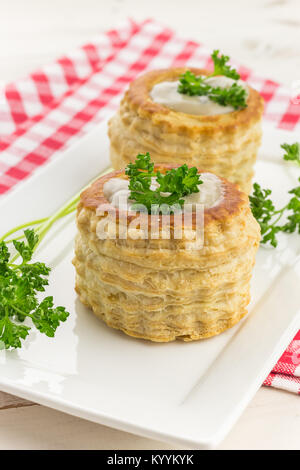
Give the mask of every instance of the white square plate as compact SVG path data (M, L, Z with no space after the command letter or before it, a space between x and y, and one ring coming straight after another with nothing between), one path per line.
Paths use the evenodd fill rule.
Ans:
M217 337L193 343L176 342L167 344L157 344L131 338L120 332L109 328L78 301L74 289L74 270L71 263L75 230L74 217L72 216L55 226L38 250L37 258L53 266L47 295L54 295L56 305L64 305L71 313L69 320L58 329L55 339L49 339L38 333L32 332L21 350L0 351L0 386L2 390L87 419L120 429L183 446L198 448L213 448L224 438L252 397L300 325L300 266L299 255L300 243L298 235L281 235L278 249L259 248L252 286L252 299L249 315L235 327ZM2 200L0 206L1 233L20 223L50 214L109 165L106 124L102 124L38 172L29 180ZM273 189L275 202L282 206L287 198L287 190L296 185L300 172L295 166L283 161L279 143L298 140L294 134L265 127L263 142L259 155L256 180L266 187Z

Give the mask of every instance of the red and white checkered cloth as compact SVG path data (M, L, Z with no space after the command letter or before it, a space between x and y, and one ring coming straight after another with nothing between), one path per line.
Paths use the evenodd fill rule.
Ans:
M300 394L300 329L297 334L286 350L281 357L275 366L272 371L266 379L263 384L267 386L270 386L299 394Z
M211 67L210 51L201 44L179 37L171 30L152 20L148 20L138 23L128 20L117 29L101 34L94 40L23 79L9 84L0 91L0 194L6 193L31 175L39 167L47 163L53 156L58 157L61 150L69 146L92 128L95 124L111 115L117 109L120 98L127 86L137 75L150 69L185 65L203 68ZM243 79L247 81L260 92L266 101L265 119L278 127L291 130L300 129L300 105L290 103L290 90L273 81L257 76L250 70L233 62ZM277 387L300 393L300 332L296 337L264 383Z

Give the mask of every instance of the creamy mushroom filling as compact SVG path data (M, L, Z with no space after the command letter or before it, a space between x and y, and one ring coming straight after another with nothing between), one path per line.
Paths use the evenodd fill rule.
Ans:
M235 110L232 106L223 106L209 99L209 96L190 96L186 94L179 93L177 90L178 86L178 81L165 81L155 85L150 92L150 96L154 102L161 104L174 110L188 114L201 115L214 115L230 113ZM213 87L230 88L234 82L245 88L248 93L248 86L244 81L240 80L237 81L224 76L215 76L207 79L206 82Z
M196 206L201 204L205 210L219 205L222 200L224 195L221 181L218 177L211 173L201 173L200 179L204 182L198 186L199 192L190 194L184 197L184 212L191 212L196 210ZM130 190L128 189L129 181L121 178L112 178L106 182L103 187L103 193L105 197L112 206L129 210L133 203L135 202L129 199L130 194ZM152 178L151 190L155 190L158 186L155 178ZM161 193L161 195L169 196L169 193Z

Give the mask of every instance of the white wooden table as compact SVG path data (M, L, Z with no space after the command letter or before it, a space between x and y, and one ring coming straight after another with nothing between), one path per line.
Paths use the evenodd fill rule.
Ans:
M49 2L37 0L0 0L0 83L21 77L35 68L47 63L59 55L88 40L100 31L116 25L118 21L130 16L139 19L152 16L167 24L183 34L206 44L211 48L218 48L260 73L290 86L294 80L300 80L300 0L226 0L185 0L179 3L172 0L153 0L149 2L138 0L53 0ZM36 405L0 392L0 449L171 449L168 445L115 430L61 413L42 406ZM298 396L272 389L261 388L220 448L225 449L300 449L300 400Z

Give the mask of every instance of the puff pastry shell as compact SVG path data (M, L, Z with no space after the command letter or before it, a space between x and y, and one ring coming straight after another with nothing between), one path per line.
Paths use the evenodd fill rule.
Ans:
M251 275L260 238L259 227L250 210L247 196L238 190L236 186L222 179L223 199L220 204L204 211L204 243L201 249L187 249L187 239L163 239L160 233L159 239L99 239L97 235L97 225L105 215L97 215L96 210L99 204L107 202L103 194L103 185L110 177L119 177L126 178L123 171L116 171L102 177L83 193L77 211L77 221L78 233L76 239L74 264L76 269L76 290L82 303L91 308L95 315L103 320L108 326L121 330L131 336L159 342L168 342L178 338L187 341L196 340L216 335L237 323L246 314L250 296L249 291ZM127 211L125 223L128 224L137 216ZM177 222L176 216L171 216L170 223L171 234ZM161 165L156 167L163 171L171 166ZM145 215L151 224L151 215Z
M157 163L186 163L191 166L196 166L226 178L230 181L238 184L243 191L249 193L252 185L253 167L256 159L257 151L261 141L261 124L263 109L263 100L257 91L249 86L248 106L244 109L225 114L211 116L193 115L175 111L160 104L153 102L149 94L154 85L160 82L176 80L187 69L179 68L151 71L141 76L132 82L121 103L119 110L109 122L110 154L112 164L115 169L125 168L129 161L134 161L138 153L150 152L152 160ZM208 71L194 68L192 70L196 75L206 75Z

